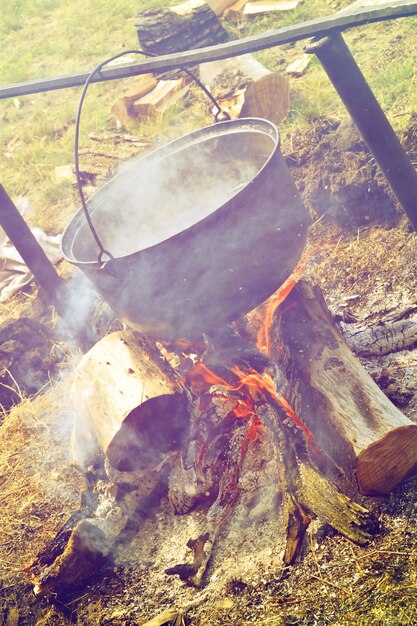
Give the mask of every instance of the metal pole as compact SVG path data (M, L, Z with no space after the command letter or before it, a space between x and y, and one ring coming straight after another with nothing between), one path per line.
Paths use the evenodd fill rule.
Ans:
M349 50L341 34L337 32L329 36L313 42L307 46L306 52L313 53L317 56L369 148L373 154L393 191L415 230L417 230L417 174L410 160L402 147L394 131Z
M104 69L92 82L99 82L127 77L150 72L165 72L183 65L192 65L219 60L257 51L291 42L318 36L323 36L333 32L366 24L417 15L417 0L387 0L387 2L373 6L367 6L354 9L346 9L333 15L317 18L301 23L273 30L257 35L195 50L191 50L160 56L151 60ZM0 86L0 99L16 97L36 93L84 85L90 73L88 72L35 80L11 85Z
M39 244L21 215L1 184L0 185L0 224L26 264L33 274L36 281L41 288L45 291L48 298L56 307L60 315L64 309L64 281L60 278L52 264Z

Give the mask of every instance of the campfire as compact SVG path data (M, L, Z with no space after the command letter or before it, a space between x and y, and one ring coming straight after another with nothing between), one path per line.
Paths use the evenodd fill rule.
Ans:
M81 507L27 569L33 581L35 593L41 597L64 598L90 581L107 563L127 564L134 553L140 568L149 563L148 573L157 585L169 586L172 578L192 589L204 589L226 574L230 577L268 560L272 551L281 554L283 569L302 557L303 536L315 517L360 546L368 544L378 529L377 519L361 504L362 495L387 495L417 468L417 427L386 398L350 350L331 317L319 288L300 278L297 271L269 301L238 322L195 341L156 342L134 331L118 331L105 336L81 359L73 383L73 402L78 414L73 437L74 453L88 484Z
M113 567L127 567L147 580L145 587L180 600L185 611L208 598L213 587L241 589L242 573L251 574L280 561L282 577L304 554L306 532L315 520L360 546L368 545L380 529L379 519L364 505L365 496L386 496L417 470L417 426L387 399L348 346L327 307L319 286L303 279L300 258L306 240L308 217L279 148L279 131L266 119L249 118L253 101L267 103L267 118L281 120L288 107L288 84L249 56L237 65L212 63L207 77L217 91L226 71L249 77L239 94L240 119L225 121L231 115L218 107L216 118L223 122L182 137L135 162L86 202L78 179L82 207L63 235L63 252L68 261L80 267L120 318L134 329L109 333L82 357L72 383L72 403L77 414L73 434L73 457L85 476L86 487L80 507L27 568L36 597L63 603ZM145 105L132 92L116 104L118 116L137 115ZM180 609L172 609L149 622L149 626L187 623ZM236 104L234 96L220 99L232 113ZM266 96L280 91L279 104Z

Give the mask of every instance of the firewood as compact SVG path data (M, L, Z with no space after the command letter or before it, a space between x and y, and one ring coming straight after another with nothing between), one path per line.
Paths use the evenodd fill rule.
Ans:
M216 16L220 16L224 14L225 10L233 4L234 4L235 0L206 0L206 1L209 6L214 12Z
M188 82L184 77L177 80L160 80L154 89L142 97L136 100L130 104L130 108L134 117L147 117L161 114L180 100L188 90Z
M243 15L248 16L255 16L266 12L279 11L287 11L296 8L299 3L299 0L254 0L256 1L247 2L243 10Z
M242 18L244 8L248 0L237 0L229 5L225 12L225 17L231 20L238 21Z
M309 54L304 54L291 63L287 66L285 72L289 75L297 78L303 75L307 69L308 66L313 56Z
M84 355L75 371L71 392L72 402L77 414L73 437L76 458L81 466L86 466L99 448L105 453L113 467L122 471L129 471L155 467L171 449L179 446L187 425L187 403L175 373L159 354L154 344L133 331L119 331L106 336Z
M174 566L165 570L165 573L169 575L178 575L183 582L196 587L200 586L203 573L205 572L206 566L211 554L211 550L210 549L213 543L213 539L210 537L210 533L206 532L195 539L191 539L187 542L187 546L193 553L193 562L180 564Z
M272 358L278 362L281 373L281 392L311 433L319 447L340 468L349 476L355 475L360 492L365 495L383 495L389 493L406 478L417 470L417 426L394 406L377 386L351 351L333 321L319 288L301 280L274 314L271 332Z
M280 74L270 71L251 55L245 55L235 58L203 64L200 69L200 78L218 100L221 107L228 111L232 118L256 116L268 119L278 124L286 117L289 109L289 84L287 79Z
M344 324L344 336L348 344L355 353L361 356L373 356L384 355L414 347L417 343L417 320L413 319L402 319L391 323L385 322L371 326L367 326L356 324Z
M228 35L213 10L202 0L198 3L189 2L181 4L179 8L173 7L145 11L136 18L135 24L140 45L146 51L158 54L166 54L222 43L228 40Z
M286 546L283 561L285 565L292 565L299 554L305 533L313 517L317 517L358 545L365 545L370 542L378 527L377 521L371 513L340 491L334 482L315 467L310 457L303 432L295 426L291 420L286 420L281 407L276 405L271 398L267 403L257 402L257 412L262 421L270 431L276 442L275 454L281 458L279 479L282 487L284 512L287 527Z
M127 92L121 95L113 105L111 111L123 126L131 119L137 117L137 113L132 106L134 102L135 102L155 88L158 83L152 74L145 74L135 78L130 84Z

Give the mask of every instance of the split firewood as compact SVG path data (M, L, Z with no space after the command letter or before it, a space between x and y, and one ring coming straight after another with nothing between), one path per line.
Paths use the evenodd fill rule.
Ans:
M113 105L111 111L116 118L122 125L126 124L129 120L138 116L138 115L135 109L132 105L155 88L158 83L152 74L145 74L134 78L129 83L129 89L124 93L122 93Z
M224 14L227 19L238 22L242 19L243 15L243 11L246 4L248 0L237 0L228 6Z
M310 62L312 58L312 54L304 54L291 63L287 66L285 72L289 75L293 77L297 78L303 75L307 69Z
M222 16L227 8L234 4L235 0L206 0L206 2L216 15L217 17Z
M359 491L365 495L383 495L389 493L406 478L417 470L417 426L391 403L367 373L356 356L352 353L333 321L318 287L313 285L301 280L274 314L271 330L272 359L277 361L281 372L280 391L295 411L321 449L348 476L356 475Z
M154 343L131 331L118 331L103 338L82 358L75 372L71 393L72 403L77 412L73 436L73 446L76 459L81 467L86 467L98 451L102 450L114 468L123 471L139 470L156 467L170 450L179 448L188 424L187 401L174 371L160 355Z
M235 58L202 64L200 68L200 78L218 100L220 106L230 114L233 119L254 116L261 117L272 121L277 124L285 118L289 110L289 84L287 79L280 74L270 71L251 55L247 54Z
M287 11L296 8L299 3L299 0L255 0L251 1L245 0L238 0L229 4L224 13L227 18L237 21L245 17L251 17L260 15L266 12L279 11Z
M163 113L182 99L189 89L190 80L187 76L174 80L159 80L155 88L142 97L130 103L131 117L141 118L142 117L149 117L159 115Z

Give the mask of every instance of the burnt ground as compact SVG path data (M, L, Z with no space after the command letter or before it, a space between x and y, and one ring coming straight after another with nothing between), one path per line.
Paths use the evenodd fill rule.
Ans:
M388 498L360 498L380 519L382 529L368 548L357 547L316 520L307 534L302 558L291 568L282 568L282 546L274 540L274 526L261 520L251 528L234 527L225 537L220 553L213 556L204 589L197 591L162 573L163 558L187 558L186 541L199 517L184 522L181 516L170 515L165 502L153 521L109 562L106 570L64 599L37 600L22 569L36 557L77 507L86 481L72 464L70 446L72 410L67 401L70 376L62 373L60 381L49 392L15 406L6 418L0 431L0 623L5 626L91 624L132 626L142 624L173 605L187 612L183 622L196 626L253 625L409 625L417 623L417 516L417 476L408 480ZM348 122L318 119L306 130L284 139L283 150L312 219L304 274L320 284L335 318L354 319L371 324L390 312L407 308L417 301L417 237L397 206L366 147ZM387 371L398 392L391 397L411 419L417 422L417 350L411 349L362 361L382 387L382 373ZM413 160L417 153L417 120L413 120L403 140Z

